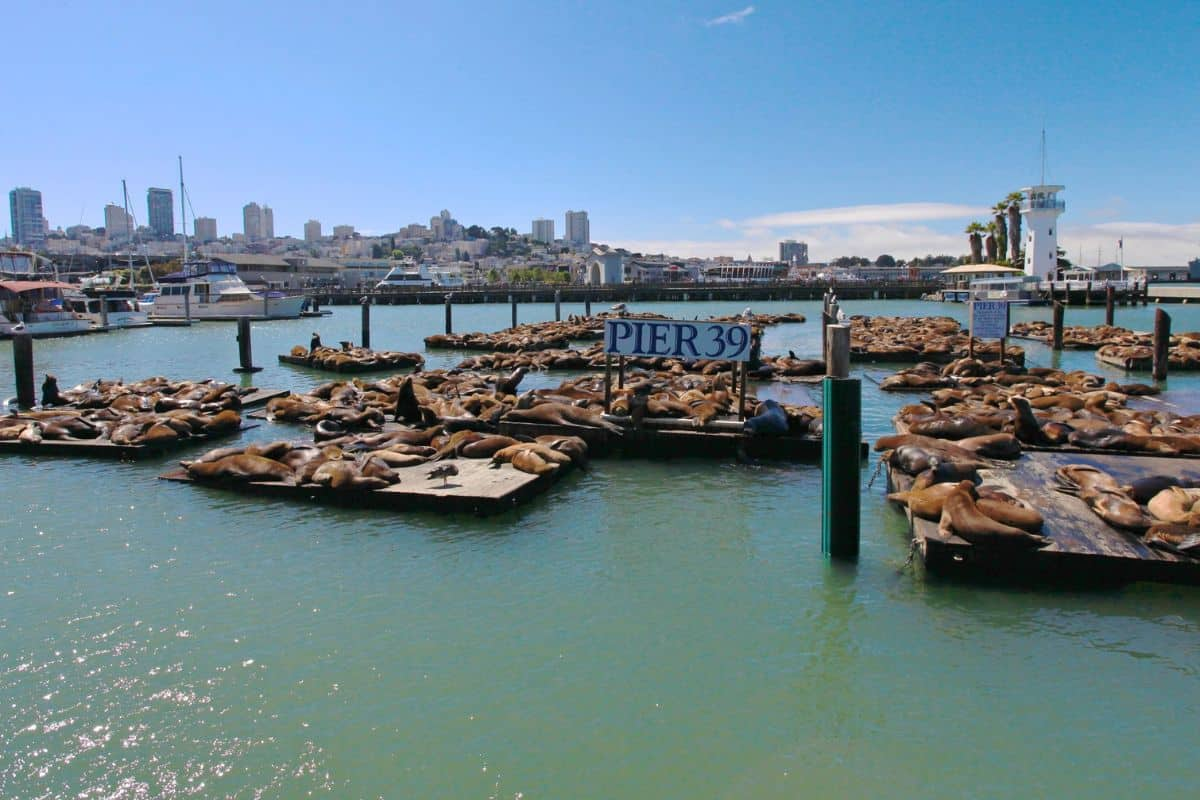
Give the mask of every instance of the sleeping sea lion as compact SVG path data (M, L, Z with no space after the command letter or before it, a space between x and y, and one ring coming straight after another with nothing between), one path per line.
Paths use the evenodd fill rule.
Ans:
M957 490L959 484L953 483L938 483L923 488L905 492L891 493L886 496L887 501L900 503L906 505L913 515L924 519L933 520L940 519L945 499L951 491Z
M620 426L602 418L600 411L593 411L562 403L550 402L536 405L529 408L516 408L509 411L504 415L504 419L521 422L528 422L540 424L595 428L602 428L619 436L623 432Z
M1052 543L1050 539L996 521L980 510L972 498L968 484L964 481L945 497L939 525L939 535L945 538L955 535L973 544L982 545L1042 548Z
M187 466L187 471L192 478L200 480L224 480L240 482L278 482L290 484L294 483L294 474L287 466L276 461L258 456L243 454L224 457L215 461L207 462L194 462Z
M538 452L527 450L520 450L512 456L511 463L514 468L520 471L540 476L555 472L560 466L556 463L547 462Z
M1200 490L1189 490L1176 486L1169 486L1159 492L1147 502L1146 506L1151 515L1157 520L1168 523L1191 525L1200 524L1200 517L1193 509L1200 497Z
M341 460L330 460L320 465L314 472L311 478L311 482L336 490L359 491L369 491L383 488L389 485L388 481L378 477L364 476L352 462Z
M958 416L950 418L924 419L912 423L909 427L909 431L914 434L929 436L940 439L959 440L967 438L996 434L996 430L981 423L971 416Z
M976 487L976 505L980 510L993 519L1004 524L1034 533L1040 532L1044 524L1044 517L1029 504L995 487L987 485Z

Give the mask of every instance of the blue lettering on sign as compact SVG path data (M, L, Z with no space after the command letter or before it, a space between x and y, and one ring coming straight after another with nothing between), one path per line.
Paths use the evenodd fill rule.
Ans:
M611 319L605 321L605 354L627 356L670 357L688 360L705 359L747 361L751 342L750 327L745 324L717 323L664 320L639 320Z

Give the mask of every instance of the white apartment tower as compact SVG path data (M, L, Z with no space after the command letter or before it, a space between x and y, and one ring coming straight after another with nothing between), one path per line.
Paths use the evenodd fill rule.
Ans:
M104 214L106 233L107 238L113 241L130 239L133 231L132 217L120 206L113 204L107 204L104 208Z
M532 225L531 238L536 241L551 245L554 241L554 220L541 218L532 221Z
M1035 276L1040 280L1053 280L1057 270L1057 219L1065 210L1065 202L1056 198L1058 193L1066 188L1061 185L1037 185L1021 189L1024 195L1020 210L1026 234L1025 242L1024 271L1026 275Z
M194 220L194 238L199 243L205 243L217 240L217 226L215 218L203 217L196 217Z
M587 245L591 241L588 215L586 211L577 211L567 210L565 217L565 225L564 238L568 243L578 245Z
M244 236L247 241L255 241L263 238L262 213L262 209L256 202L251 202L243 207Z
M304 241L310 243L315 242L321 239L322 234L320 221L311 219L304 224Z

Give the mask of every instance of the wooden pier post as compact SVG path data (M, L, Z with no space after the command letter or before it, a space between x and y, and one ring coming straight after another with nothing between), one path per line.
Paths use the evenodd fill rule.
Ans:
M1090 306L1091 302L1092 288L1092 281L1089 280L1086 285L1085 302L1085 306Z
M108 299L107 295L100 295L100 304L101 326L104 330L107 330L109 326L108 305Z
M612 392L611 379L611 355L606 352L605 357L605 384L604 407L605 413L609 413L611 408L611 396Z
M452 334L452 293L447 293L445 297L445 334L448 335Z
M509 295L509 299L511 306L511 327L513 328L517 327L518 321L518 313L517 308L518 302L514 295Z
M263 367L257 367L252 364L251 331L251 318L247 316L240 316L237 320L237 340L239 348L239 362L240 366L234 369L235 372L244 373L249 373L261 371Z
M1110 327L1114 325L1114 313L1115 291L1113 286L1110 284L1106 286L1105 299L1106 306L1105 317L1105 324Z
M190 298L191 295L190 290L191 287L185 284L184 287L184 302L185 318L188 325L190 325L192 320Z
M35 403L34 365L33 360L33 336L28 333L14 333L12 339L13 357L17 395L17 405L23 408L31 408Z
M585 317L589 318L592 316L591 307L591 299L589 295L585 300Z
M1053 309L1053 332L1052 349L1060 352L1063 348L1064 307L1064 306L1059 302L1055 302Z
M361 313L361 347L370 349L370 298L365 296L362 300Z
M554 293L555 319L556 322L561 321L561 290L556 289Z
M1166 379L1168 371L1168 365L1171 317L1159 307L1155 313L1155 318L1153 336L1153 351L1152 376L1155 381L1161 381Z
M822 508L822 553L828 556L843 559L854 559L858 557L860 534L861 464L861 380L849 378L850 326L843 324L832 324L827 329L827 351L826 374L823 385L822 475L823 479Z

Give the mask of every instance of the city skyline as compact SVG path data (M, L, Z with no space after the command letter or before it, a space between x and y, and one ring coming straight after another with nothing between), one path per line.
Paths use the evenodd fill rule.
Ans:
M637 252L768 257L786 238L808 241L813 261L846 254L904 256L965 252L964 226L1010 192L1042 181L1041 130L1047 130L1046 181L1066 184L1060 243L1072 258L1112 260L1119 238L1131 263L1183 263L1200 253L1200 177L1189 134L1200 120L1196 81L1200 44L1193 14L1183 5L1099 9L1080 2L1011 4L1002 15L967 6L918 15L899 1L845 9L762 2L749 6L704 2L557 8L465 2L450 8L379 9L336 16L295 14L272 2L249 9L217 1L202 14L150 6L127 20L127 34L142 44L117 115L102 92L80 92L69 113L106 118L104 127L63 126L47 136L13 125L0 135L5 150L22 154L2 171L8 186L39 188L52 227L99 223L104 202L117 198L122 176L134 187L178 187L176 155L183 154L191 214L214 218L223 232L241 230L240 208L252 198L270 198L277 232L300 237L306 219L351 225L368 236L428 218L429 209L453 207L462 223L527 229L530 220L580 206L605 223L596 239ZM13 59L38 65L45 92L66 88L109 63L94 34L107 22L103 9L82 7L65 16L27 3L12 10L14 27L48 31L57 57L49 60L30 37L15 37ZM184 45L211 53L210 69L180 75L149 68ZM360 46L362 24L396 31L388 47ZM263 55L252 87L236 66L250 50ZM320 60L292 46L297 41L325 41ZM21 100L36 108L39 92L25 86ZM573 66L559 73L544 67L556 59ZM397 80L406 92L382 103ZM1103 44L1115 42L1119 51L1101 56Z

